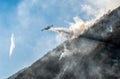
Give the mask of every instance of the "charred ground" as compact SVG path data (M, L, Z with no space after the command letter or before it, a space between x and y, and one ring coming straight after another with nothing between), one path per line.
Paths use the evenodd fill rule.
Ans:
M39 60L37 61L29 67L25 69L21 72L14 75L8 78L9 79L120 79L120 7L110 13L105 15L101 18L89 29L82 35L75 39L71 41L66 41L62 44L53 50L49 52L43 57ZM69 55L59 60L60 55L64 52L65 46L70 53ZM112 27L112 32L111 30Z

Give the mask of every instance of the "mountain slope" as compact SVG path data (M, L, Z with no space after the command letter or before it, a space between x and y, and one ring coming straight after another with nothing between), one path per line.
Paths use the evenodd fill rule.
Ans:
M120 7L116 9L108 14L107 14L102 17L89 29L82 35L75 39L70 41L66 41L62 44L53 50L49 52L43 57L39 60L34 63L29 67L25 69L21 72L20 73L16 73L14 77L12 76L9 78L7 79L120 79ZM60 61L59 58L62 53L66 53L66 57L63 57Z

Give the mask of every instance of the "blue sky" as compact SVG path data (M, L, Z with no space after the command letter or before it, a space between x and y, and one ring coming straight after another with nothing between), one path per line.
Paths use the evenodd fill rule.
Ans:
M59 1L55 0L50 1L48 0L43 0L45 1L39 0L0 0L0 79L4 79L13 74L19 70L30 65L38 59L40 58L47 53L47 52L51 50L61 43L56 37L56 34L50 31L42 32L40 30L48 25L54 24L52 25L56 26L60 26L64 27L68 26L68 23L66 22L73 21L73 17L78 16L79 16L83 13L77 10L80 10L79 5L75 6L75 5L81 3L81 2L78 3L78 0L74 0L74 3L71 3L72 0L68 1L68 2L64 0ZM12 33L14 33L15 42L15 46L16 46L11 57L9 57L10 39Z
M59 0L61 1L55 0L10 0L0 0L0 79L4 79L8 77L18 71L24 68L29 66L34 62L40 58L48 52L57 46L61 43L63 42L56 37L56 33L50 31L42 32L40 30L48 25L50 25L52 24L57 27L69 27L69 22L74 22L72 18L77 16L79 17L83 20L85 21L90 20L90 19L95 17L95 14L98 12L90 12L89 10L95 11L96 10L100 7L94 7L96 5L91 3L89 0L84 1L86 0ZM15 42L15 46L16 46L11 57L9 55L10 42L10 38L12 33L14 33ZM95 8L93 10L92 7L93 7ZM89 4L89 6L85 6ZM83 7L84 5L84 9Z

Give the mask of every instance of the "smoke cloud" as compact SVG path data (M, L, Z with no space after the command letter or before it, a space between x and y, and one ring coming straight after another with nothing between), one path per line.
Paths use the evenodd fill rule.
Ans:
M120 0L97 0L93 2L93 0L86 0L88 1L84 4L80 6L82 7L81 10L86 13L86 16L87 14L90 18L92 15L93 18L91 19L98 19L105 14L110 11L111 11L119 6L120 6Z
M51 28L50 30L57 32L60 36L65 38L69 40L69 39L73 39L78 37L78 36L82 34L93 25L96 21L98 19L105 14L120 6L120 0L96 0L93 4L93 0L87 0L88 3L86 3L80 6L83 8L81 10L86 13L86 16L92 17L92 19L84 21L78 17L75 17L73 18L75 22L73 23L69 23L70 27L69 25L69 28ZM75 53L70 50L66 48L68 47L64 46L64 51L61 55L59 59L60 60L64 57L74 54ZM109 29L108 27L108 31L113 32L111 31L113 30L111 26Z
M12 33L11 37L11 41L9 54L11 56L15 47L14 38L14 34Z
M120 0L96 0L94 3L93 0L87 0L86 3L82 4L81 7L81 11L85 13L84 18L87 18L86 21L84 21L77 16L72 19L74 19L74 23L71 23L70 21L69 26L68 28L53 28L53 27L50 29L48 29L58 33L59 36L68 40L76 38L80 35L84 33L88 28L92 26L92 24L94 24L97 19L98 19L105 14L114 9L118 7L120 3ZM88 17L91 17L89 20ZM110 29L111 31L113 30L111 29Z
M70 23L69 25L71 26L68 28L57 28L51 27L49 30L53 31L58 33L60 37L64 38L68 40L76 38L80 35L84 33L84 31L88 29L91 23L90 22L88 23L89 22L84 22L84 21L77 17L74 17L74 19L75 23Z

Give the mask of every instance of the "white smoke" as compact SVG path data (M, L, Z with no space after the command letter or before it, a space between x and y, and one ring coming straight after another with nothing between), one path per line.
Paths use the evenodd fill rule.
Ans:
M86 21L86 22L79 18L80 17L75 17L73 18L75 22L76 23L70 23L70 27L68 28L63 29L65 28L59 28L59 30L54 28L50 30L52 30L57 32L61 35L60 36L67 38L68 40L71 39L77 38L78 36L82 34L95 23L95 21L108 12L120 6L120 0L97 0L93 2L93 0L88 0L90 1L86 0L88 1L88 4L84 4L80 6L82 6L82 9L81 10L85 12L90 18L90 16L94 17L90 20ZM65 45L64 47L64 51L61 55L59 59L60 60L64 57L70 55L71 55L71 50L67 49ZM65 36L66 32L69 32L69 37L70 38L66 37L66 34ZM112 32L112 28L111 26L108 30L111 32ZM65 30L61 32L58 31L61 30ZM73 54L75 53L73 52L72 52Z
M93 23L92 19L91 21L86 21L86 22L81 19L80 18L76 16L76 17L73 18L75 22L73 23L69 23L70 25L69 29L73 31L73 35L72 38L76 38L80 35L84 33L92 24Z
M72 55L73 54L70 49L69 51L67 47L65 43L64 45L64 49L62 53L59 58L59 60L60 60L65 57L68 56Z
M110 11L111 11L120 6L120 0L95 0L93 3L93 0L87 0L87 3L80 6L83 8L81 8L83 12L84 11L89 17L91 16L95 17L92 19L98 19L105 14Z
M50 30L54 31L58 33L60 37L62 37L68 40L71 39L77 38L78 36L82 34L91 26L95 23L95 21L108 12L118 7L119 5L120 7L120 0L97 0L93 2L93 0L87 0L86 3L82 4L81 7L81 11L85 12L86 17L87 16L86 18L91 17L92 17L92 18L85 21L84 21L78 17L75 17L73 18L75 22L73 23L69 23L70 27L69 25L69 28L51 28Z
M92 23L85 22L79 18L78 17L74 17L74 19L75 23L70 23L69 25L71 26L68 28L57 28L51 27L49 30L53 31L58 33L60 37L62 37L68 40L76 38L80 35L84 33L84 31L88 29L90 24Z
M15 47L14 38L14 34L12 33L11 37L11 41L9 54L11 56Z

